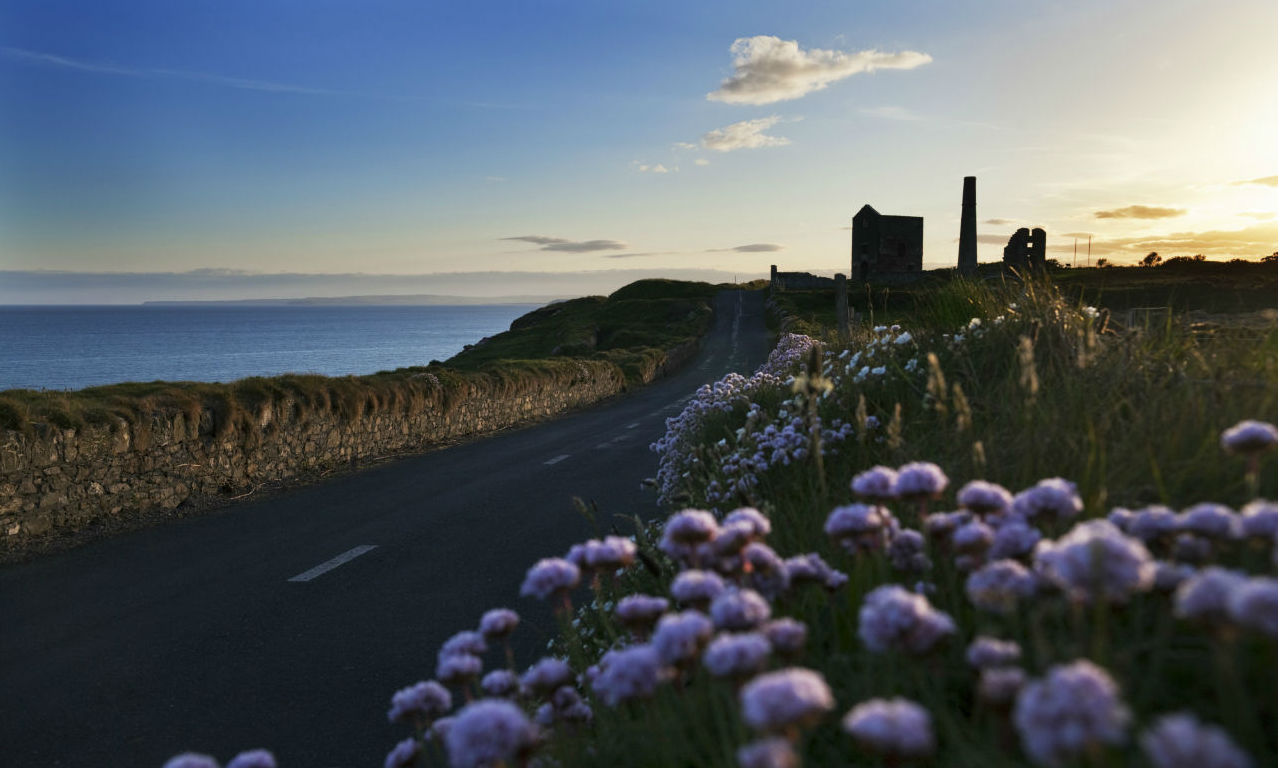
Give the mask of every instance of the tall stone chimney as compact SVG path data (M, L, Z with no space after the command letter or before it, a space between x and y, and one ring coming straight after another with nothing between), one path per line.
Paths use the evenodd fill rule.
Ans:
M962 217L961 222L958 261L958 270L963 274L973 274L977 269L976 226L976 177L966 176L963 183Z

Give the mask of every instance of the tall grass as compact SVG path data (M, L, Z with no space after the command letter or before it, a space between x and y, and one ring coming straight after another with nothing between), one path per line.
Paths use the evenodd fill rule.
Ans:
M823 521L833 507L852 501L849 479L870 466L926 459L942 466L956 487L969 479L985 479L1018 491L1052 475L1077 482L1086 517L1104 517L1113 507L1164 504L1176 509L1207 500L1238 506L1259 495L1276 498L1275 454L1266 457L1259 489L1246 482L1245 461L1222 453L1220 432L1244 418L1276 421L1276 329L1201 332L1172 317L1143 329L1116 329L1090 309L1067 301L1048 283L1003 286L957 281L922 291L903 329L860 332L849 349L863 353L851 366L852 352L829 347L825 372L835 386L818 400L818 414L826 423L864 413L880 425L826 447L822 463L807 458L773 465L729 499L708 489L729 487L735 475L723 471L725 458L757 448L746 425L748 401L708 415L698 427L702 449L680 489L688 506L729 510L739 506L757 506L774 522L769 544L783 556L814 551L850 576L847 586L831 595L815 587L776 599L773 614L796 617L809 627L807 651L793 662L823 672L842 711L870 697L903 696L921 703L933 716L940 751L929 765L1015 766L1028 764L1007 712L977 702L975 672L963 659L966 642L982 632L1019 642L1028 675L1037 676L1053 665L1088 658L1112 673L1134 718L1133 734L1164 713L1184 709L1222 727L1263 766L1276 760L1276 648L1274 636L1209 628L1173 618L1170 595L1148 591L1121 605L1084 606L1047 595L1006 616L978 612L964 596L965 575L942 550L932 549L933 570L919 576L896 573L879 554L851 555L823 535ZM549 747L561 765L735 765L735 751L750 737L737 708L735 685L696 668L651 700L597 709L592 730L558 734ZM930 600L957 621L956 638L927 658L869 652L858 639L858 612L866 594L877 585L899 581L909 588L919 579L930 585ZM615 591L602 592L561 638L560 650L585 665L619 640L609 611L620 593L666 594L675 567L657 548L658 527L637 524L640 549L659 567L625 572ZM799 742L806 765L894 764L860 753L832 715ZM1269 546L1243 545L1219 553L1219 563L1275 578L1274 550ZM753 393L752 402L782 423L805 411L804 395L779 387ZM1088 765L1142 764L1135 737L1123 746L1081 758ZM917 524L913 503L893 506L905 526ZM1046 537L1064 534L1071 522L1048 524ZM929 504L929 512L953 508L946 499ZM863 366L885 370L858 376ZM913 339L895 344L904 329Z

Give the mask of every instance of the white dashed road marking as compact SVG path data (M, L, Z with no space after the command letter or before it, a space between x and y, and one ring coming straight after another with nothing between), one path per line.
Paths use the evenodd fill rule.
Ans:
M359 545L309 570L288 579L289 582L308 582L376 548L377 545Z
M628 429L634 429L638 427L640 425L637 423L632 423L627 425L625 428Z
M553 465L570 457L568 454L562 454L554 457L544 462L545 465Z

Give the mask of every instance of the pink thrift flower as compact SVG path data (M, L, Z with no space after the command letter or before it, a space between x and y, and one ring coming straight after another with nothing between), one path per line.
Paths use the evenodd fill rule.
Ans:
M1174 511L1161 505L1151 505L1135 511L1124 530L1128 534L1148 544L1164 537L1170 537L1176 533L1179 524L1178 517Z
M1013 520L997 527L988 552L988 557L993 560L1006 559L1014 559L1027 556L1031 554L1042 537L1038 530L1019 520Z
M829 515L824 526L824 532L847 549L874 550L883 548L886 543L886 528L889 524L890 518L884 507L859 504L835 507Z
M963 486L957 494L957 503L962 507L970 510L979 515L1005 514L1011 510L1013 501L1013 496L1008 490L997 484L979 480L973 480Z
M1017 698L1013 719L1026 753L1037 763L1043 765L1057 765L1098 746L1119 744L1124 741L1130 717L1129 712L1120 699L1116 683L1106 671L1086 660L1079 660L1071 664L1052 667L1044 678L1032 682L1024 687Z
M771 532L771 524L767 517L753 507L743 507L730 512L724 519L725 525L740 524L746 524L750 526L754 537L761 538L768 536Z
M724 591L713 600L710 609L711 618L718 629L738 631L753 629L768 620L771 614L770 605L761 595L753 590L732 588Z
M1233 593L1249 579L1240 572L1214 566L1206 568L1181 583L1177 589L1174 599L1174 615L1179 618L1213 623L1230 619L1230 603Z
M978 696L980 700L992 706L1003 707L1009 705L1016 697L1027 681L1025 671L1017 667L985 667L980 670L978 686Z
M716 636L708 646L703 656L703 662L712 675L719 677L744 677L757 673L763 669L766 664L771 651L771 645L763 635L753 632L736 634L724 632Z
M872 699L855 706L842 721L843 729L868 750L887 757L906 758L920 758L930 756L935 751L935 740L931 716L925 709L915 702L900 698L888 699Z
M897 496L904 498L938 498L950 482L944 472L935 464L927 462L913 462L899 467L894 490Z
M568 561L558 558L546 558L539 561L529 569L520 591L521 596L533 596L544 600L559 593L566 593L576 587L580 580L580 569Z
M781 655L797 655L802 651L807 639L808 630L806 624L791 618L781 618L766 623L760 628L760 632L766 637L775 652Z
M1274 425L1260 421L1250 420L1245 420L1224 431L1221 436L1221 445L1228 453L1239 454L1253 454L1276 448L1277 443L1277 430Z
M802 668L789 668L757 676L740 691L740 703L744 719L755 730L763 732L778 732L794 727L802 727L814 724L835 706L829 686L818 672Z
M899 650L915 654L927 653L946 637L955 633L956 627L950 616L933 608L926 597L911 592L897 585L884 585L867 594L859 611L859 635L869 650L876 652Z
M724 580L714 572L698 570L687 570L678 574L673 581L670 590L673 597L682 604L699 605L704 606L725 590Z
M715 517L709 512L702 510L686 509L671 516L665 524L663 542L669 541L686 545L703 543L711 540L715 537L718 527Z
M442 646L439 652L439 656L444 656L463 653L479 656L484 654L487 650L487 646L481 633L473 631L462 631L449 638Z
M1113 525L1105 520L1095 519L1077 525L1067 534L1055 542L1042 542L1035 555L1035 565L1038 572L1058 586L1073 599L1088 602L1099 600L1110 602L1125 602L1133 594L1150 590L1154 583L1155 565L1149 552L1141 542L1122 533Z
M1249 628L1274 637L1277 631L1277 581L1269 577L1254 577L1236 585L1232 590L1228 602L1228 613L1232 622L1239 626Z
M655 649L648 645L639 645L608 652L601 660L598 673L592 682L592 689L611 707L626 701L652 697L658 685L668 677L669 671Z
M1017 663L1021 657L1021 647L1015 642L1002 640L988 636L978 636L969 646L966 653L966 659L971 666L978 668L1009 666Z
M1040 481L1034 486L1019 493L1012 499L1012 512L1030 521L1041 516L1047 516L1062 520L1075 517L1083 511L1083 503L1078 494L1076 484L1061 478L1049 478Z
M520 689L520 680L514 672L504 669L492 670L482 678L480 685L481 689L487 696L497 698L508 698L516 695Z
M667 611L669 604L668 599L640 594L635 594L623 598L616 604L615 613L621 623L634 631L638 630L649 631L661 615Z
M1252 768L1253 763L1247 754L1238 747L1224 730L1215 726L1202 724L1193 714L1181 713L1162 717L1141 735L1140 742L1143 751L1154 768Z
M967 577L965 586L966 594L974 605L981 610L996 613L1009 613L1013 611L1020 600L1031 597L1036 592L1037 584L1035 576L1025 567L1016 561L1007 559L991 562L974 571Z
M502 608L488 610L482 617L480 623L480 633L487 640L501 639L511 634L520 622L518 614L513 610Z
M227 764L226 768L277 768L277 764L274 756L270 751L263 749L257 749L239 753Z
M737 751L737 759L739 768L800 768L800 759L790 741L781 737L771 737L748 743Z
M574 675L567 662L562 659L551 657L544 657L528 669L521 678L521 685L536 693L543 694L550 693L561 686L569 684L574 680Z
M477 768L503 763L514 764L534 748L537 741L537 730L520 709L509 701L498 699L484 699L465 706L455 718L445 737L445 744L451 768Z
M985 553L993 541L996 533L993 528L980 520L975 520L957 528L952 535L952 546L956 552L980 556Z
M816 552L789 558L783 562L790 584L811 583L818 584L830 590L837 589L847 582L847 576L831 567Z
M894 532L889 540L888 554L890 564L895 570L912 573L918 573L926 570L930 567L931 563L925 552L925 540L923 535L916 530L905 528Z
M664 665L674 665L690 661L696 657L712 634L713 626L709 618L696 611L689 610L678 614L668 614L660 619L651 642L660 659Z
M173 757L166 761L163 768L219 768L218 762L212 757L207 755L195 753L184 753Z
M452 696L445 687L434 681L425 681L400 690L393 694L391 706L388 712L388 721L393 722L411 723L418 720L429 722L447 713L452 707Z
M1240 522L1234 510L1223 505L1207 502L1195 505L1185 510L1178 517L1179 530L1209 539L1222 540L1236 538L1239 532Z
M897 486L898 474L894 469L883 466L876 466L855 476L850 484L851 489L855 495L865 498L874 503L879 503L897 498Z
M416 738L407 738L398 743L387 755L384 761L384 768L407 768L415 763L422 747Z
M1273 503L1261 499L1251 502L1241 509L1241 531L1243 535L1250 538L1267 540L1275 545L1277 538L1277 506Z
M481 659L473 655L461 653L457 654L439 656L435 677L449 685L461 685L479 675L483 667Z

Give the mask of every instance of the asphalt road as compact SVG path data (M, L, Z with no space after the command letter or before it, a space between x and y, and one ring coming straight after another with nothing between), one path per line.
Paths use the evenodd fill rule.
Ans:
M642 479L655 475L657 458L647 447L696 388L730 371L751 372L769 352L761 292L720 294L714 324L698 357L673 376L632 394L550 422L400 460L191 519L137 531L30 562L0 568L0 766L153 766L186 749L209 753L224 761L243 749L269 747L284 768L381 765L385 753L407 733L385 720L391 693L433 674L437 647L453 632L475 627L481 613L491 607L511 606L527 618L516 634L525 664L550 637L550 611L535 600L517 598L524 572L537 558L563 555L571 544L598 533L571 507L572 496L596 502L605 526L612 514L657 515L653 492L640 489ZM317 575L318 567L341 556L350 558Z

